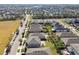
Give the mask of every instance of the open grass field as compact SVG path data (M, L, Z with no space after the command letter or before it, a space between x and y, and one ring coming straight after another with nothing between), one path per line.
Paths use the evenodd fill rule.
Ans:
M19 26L20 22L20 20L16 20L14 21L0 21L0 54L2 54L3 53L5 48L10 41L10 39L9 38L13 36L11 34L16 31L16 30Z

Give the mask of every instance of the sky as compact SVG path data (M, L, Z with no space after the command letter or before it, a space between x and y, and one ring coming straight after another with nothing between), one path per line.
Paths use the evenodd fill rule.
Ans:
M79 4L79 1L77 0L0 0L0 4Z

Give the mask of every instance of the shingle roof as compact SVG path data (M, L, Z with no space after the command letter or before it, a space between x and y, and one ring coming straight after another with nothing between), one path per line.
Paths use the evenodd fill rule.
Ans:
M73 48L76 53L76 55L79 55L79 44L71 44L70 46Z
M30 36L27 41L28 45L30 43L35 43L33 44L38 43L40 44L41 42L40 38L37 36Z
M79 44L79 39L69 39L66 44L68 45L73 44Z
M32 23L53 23L54 20L52 19L34 19L33 18Z
M31 53L27 53L27 55L48 55L48 53L44 51L34 51Z
M42 30L42 26L39 24L32 24L30 27L29 31L32 32L40 32Z
M74 26L79 26L79 23L74 23Z
M59 36L62 38L66 38L75 37L79 37L77 36L71 32L64 32Z
M30 36L37 36L41 39L44 39L46 37L42 34L44 33L31 33L32 35Z
M27 49L26 55L51 55L51 52L49 48L29 48L31 49Z

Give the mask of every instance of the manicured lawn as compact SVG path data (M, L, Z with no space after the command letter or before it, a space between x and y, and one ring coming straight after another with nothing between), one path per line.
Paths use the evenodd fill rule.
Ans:
M10 41L10 38L14 35L10 35L14 32L15 32L18 27L20 23L20 20L16 20L14 21L0 21L0 54L2 54L3 53L5 48Z
M46 41L46 43L45 47L47 47L51 49L52 56L53 55L57 55L57 52L54 46L55 45L50 42Z

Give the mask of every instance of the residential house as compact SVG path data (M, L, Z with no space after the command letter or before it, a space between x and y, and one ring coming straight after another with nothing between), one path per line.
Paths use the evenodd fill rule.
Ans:
M73 19L72 22L73 26L76 26L74 27L79 28L79 20L77 19Z
M68 47L67 48L71 55L79 55L79 43L77 44L72 44Z
M27 49L26 55L51 55L52 54L50 48L31 48Z
M46 37L44 37L48 34L44 33L31 33L30 32L29 37L34 36L38 36L41 40L42 41L46 41Z
M31 24L29 31L31 33L41 32L42 30L42 26L39 24Z
M39 48L41 45L41 39L37 36L30 36L27 41L27 47L30 48Z
M54 26L53 29L54 32L69 32L69 29L68 28L64 28L64 26L63 26L58 23L54 23L53 26Z
M61 40L63 41L66 46L67 46L73 43L73 44L78 43L79 43L79 37L74 34L71 32L63 32L60 36Z

